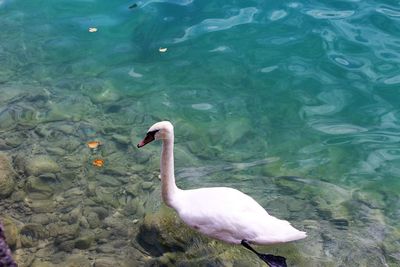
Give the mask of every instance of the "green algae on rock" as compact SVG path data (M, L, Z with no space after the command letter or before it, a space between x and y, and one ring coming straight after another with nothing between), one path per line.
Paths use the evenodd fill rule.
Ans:
M8 216L1 216L0 219L4 226L4 231L7 243L10 248L10 249L14 249L18 246L20 246L19 226L18 225L19 223L14 219Z
M60 167L51 157L44 155L38 155L31 158L27 159L26 160L26 164L25 169L28 175L38 176L39 175L46 173L56 173L60 171Z
M7 197L13 192L15 185L16 174L13 168L9 159L4 153L0 154L0 198L4 198Z
M30 247L37 246L39 241L44 239L48 237L48 233L46 229L41 225L37 224L27 224L22 227L20 231L21 243L22 247Z

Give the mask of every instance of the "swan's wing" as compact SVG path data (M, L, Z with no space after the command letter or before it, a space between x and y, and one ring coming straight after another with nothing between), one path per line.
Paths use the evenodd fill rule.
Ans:
M180 199L180 204L177 211L182 220L191 227L208 236L231 243L239 243L245 239L251 242L262 244L269 244L285 242L299 239L305 237L305 233L299 231L290 225L287 221L278 219L269 215L265 209L249 196L235 189L221 187L219 188L206 188L184 191Z
M244 239L250 240L257 236L259 227L257 221L262 220L269 216L267 212L252 198L237 190L229 188L219 187L221 188L207 188L184 191L184 195L181 196L179 208L177 206L177 211L182 220L191 227L206 235L231 243L239 243Z

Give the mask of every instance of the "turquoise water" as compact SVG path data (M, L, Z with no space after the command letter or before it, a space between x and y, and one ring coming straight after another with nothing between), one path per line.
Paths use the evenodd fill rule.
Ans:
M162 0L137 2L137 7L128 8L135 2L82 0L64 1L38 1L0 0L0 121L1 151L9 157L18 176L14 193L4 199L1 212L17 221L18 227L37 221L37 213L49 218L42 224L50 233L51 225L76 225L79 233L89 233L95 238L88 247L80 249L76 242L83 234L60 240L57 234L51 234L32 245L16 245L14 251L27 267L36 262L29 256L40 251L40 260L57 265L60 260L76 254L90 262L101 256L114 261L127 259L132 266L160 258L137 245L135 236L146 214L161 207L157 175L160 146L155 145L139 151L134 146L154 122L168 118L175 126L177 184L184 188L230 185L250 194L274 215L291 221L297 227L310 233L306 240L278 248L277 253L286 255L291 266L398 266L400 262L400 148L400 93L400 49L400 7L398 1L234 1ZM105 220L120 211L131 232L120 234L113 232L115 225L110 220L87 226L79 219L101 209L106 210ZM23 166L40 157L57 164L57 168L35 172ZM90 151L84 143L98 139L104 144L99 151ZM213 266L224 266L229 259L209 251L216 259ZM90 162L99 157L105 160L105 168L94 168ZM37 175L45 189L27 186ZM184 264L185 256L177 252L173 265ZM128 186L141 185L141 190L131 194L124 191ZM57 197L73 200L70 207L61 204ZM76 220L64 219L72 211L79 215ZM113 250L100 248L111 242ZM34 197L31 191L48 194ZM66 250L68 241L76 246ZM49 181L49 171L57 181ZM124 238L119 248L115 243ZM46 239L46 248L39 247ZM205 246L200 240L195 246ZM88 32L92 26L97 32Z

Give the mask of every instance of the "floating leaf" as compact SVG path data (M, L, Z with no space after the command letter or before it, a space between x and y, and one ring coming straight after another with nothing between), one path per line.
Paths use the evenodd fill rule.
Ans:
M88 143L87 141L87 146L91 149L96 149L101 145L100 141L89 141Z
M93 159L92 165L96 167L99 167L100 168L104 166L104 160L102 159L95 159L94 161Z

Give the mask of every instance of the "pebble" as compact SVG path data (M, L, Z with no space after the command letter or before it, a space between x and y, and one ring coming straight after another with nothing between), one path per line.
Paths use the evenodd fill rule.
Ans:
M142 186L143 190L149 190L147 191L151 190L154 184L153 182L142 182Z
M90 228L95 229L93 228L98 228L101 224L100 220L97 214L98 213L92 212L91 212L87 214L87 221L90 227Z

